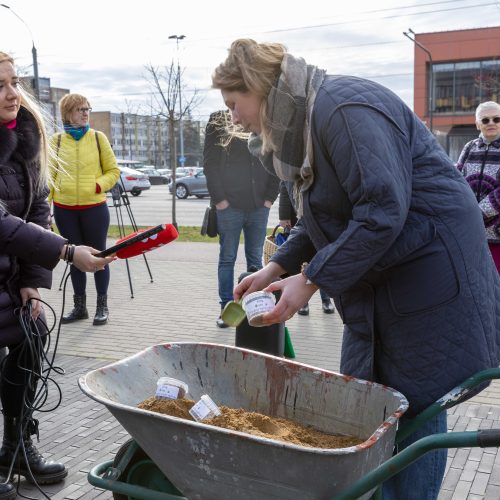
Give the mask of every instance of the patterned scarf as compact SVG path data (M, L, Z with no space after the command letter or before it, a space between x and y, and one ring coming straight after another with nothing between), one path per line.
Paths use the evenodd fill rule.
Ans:
M274 152L261 156L260 149L262 142L259 136L252 134L249 139L249 148L252 153L260 158L265 168L283 180L294 182L294 197L298 218L302 215L303 210L302 193L310 187L314 181L313 160L313 150L310 129L310 119L317 92L325 76L325 71L306 63L302 58L296 58L289 54L285 54L281 67L281 73L276 86L272 87L268 97L268 107L274 147Z
M69 134L77 141L79 141L86 133L90 128L90 125L88 124L84 126L77 127L73 126L70 124L64 124L64 128L65 132Z

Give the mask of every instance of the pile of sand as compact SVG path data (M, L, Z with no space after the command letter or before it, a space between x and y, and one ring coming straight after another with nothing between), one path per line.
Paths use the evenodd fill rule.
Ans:
M219 406L222 415L202 421L211 425L273 439L310 447L325 448L344 448L360 444L363 440L350 436L344 436L327 434L314 429L283 418L273 417L254 412L231 408L224 406ZM138 407L144 409L193 421L194 420L188 412L196 402L189 399L158 399L151 397L140 403Z

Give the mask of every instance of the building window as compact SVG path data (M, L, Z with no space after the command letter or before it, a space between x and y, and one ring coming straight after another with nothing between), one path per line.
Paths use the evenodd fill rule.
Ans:
M500 98L500 61L484 61L482 64L481 78L480 79L479 85L482 91L481 97L481 101L493 101L497 102Z
M452 112L453 108L453 92L454 70L454 64L437 64L433 66L435 91L434 89L434 98L435 102L434 111L439 113Z
M437 113L469 113L475 110L479 103L490 100L496 101L499 97L499 90L500 62L495 60L474 61L455 63L433 64L434 92L434 104L433 111Z

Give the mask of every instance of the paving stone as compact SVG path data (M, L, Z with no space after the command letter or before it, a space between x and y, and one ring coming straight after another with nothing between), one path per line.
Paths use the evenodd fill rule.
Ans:
M484 495L486 488L488 483L489 475L485 473L477 472L473 480L471 488L470 493L476 495Z
M63 394L61 404L51 412L37 415L40 419L40 443L36 445L46 456L56 460L64 459L69 469L69 476L61 484L44 486L44 490L54 500L112 500L111 492L94 487L87 482L87 472L97 464L113 458L120 447L130 437L104 406L86 396L78 386L78 379L92 370L137 353L151 345L177 341L212 342L234 345L235 332L232 327L222 331L214 325L218 311L217 288L217 262L218 244L199 245L205 261L186 261L185 256L165 247L151 254L150 263L155 282L151 284L142 259L129 260L134 289L134 299L130 299L130 290L124 262L114 263L111 271L112 291L109 298L110 322L98 328L92 326L92 319L62 326L56 362L65 371L64 375L53 375ZM484 496L484 500L498 500L500 496L500 456L498 448L483 448L449 449L446 473L438 500L472 500ZM343 326L338 314L322 314L319 293L310 300L310 317L296 316L287 322L298 361L338 372L343 331ZM455 432L480 429L500 428L500 381L496 381L479 395L448 410L448 429ZM63 294L57 287L65 267L60 265L54 272L54 290L43 291L43 297L60 314ZM44 497L23 479L20 483L24 495L38 500ZM246 269L240 248L235 275ZM89 281L88 298L90 305L95 303L95 291ZM58 400L57 391L51 388L48 400L55 406ZM189 265L189 286L186 286L186 265ZM72 294L70 285L65 295L67 301ZM194 299L196 303L196 314L192 314Z

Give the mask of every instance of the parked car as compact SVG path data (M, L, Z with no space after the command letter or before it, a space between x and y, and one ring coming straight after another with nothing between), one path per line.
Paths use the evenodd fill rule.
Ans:
M175 170L176 178L179 178L191 175L193 175L193 174L188 168L184 167L177 167Z
M139 196L143 190L147 190L151 188L151 184L147 175L146 174L131 168L124 166L119 165L121 173L121 178L118 186L121 193L124 188L126 192L130 192L134 196Z
M152 166L146 166L142 167L138 167L137 170L148 175L151 185L168 184L169 180L168 177L162 174L156 169Z
M202 198L209 195L206 178L203 170L202 170L194 175L187 175L183 177L176 178L175 189L173 181L170 182L169 187L170 194L174 192L178 199L185 199L189 196L193 195L199 198Z
M160 168L156 170L162 175L166 176L168 180L168 183L170 183L172 175L172 170L168 168Z

